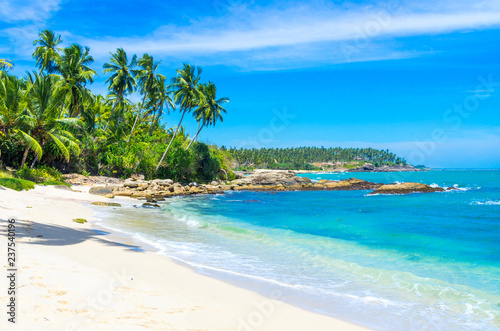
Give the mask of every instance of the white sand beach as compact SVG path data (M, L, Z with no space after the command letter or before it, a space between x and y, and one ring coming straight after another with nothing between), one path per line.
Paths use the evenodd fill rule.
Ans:
M162 256L151 252L140 251L136 247L122 243L112 236L94 231L89 223L79 224L72 221L75 217L92 220L93 212L81 202L106 201L120 202L119 198L111 200L102 197L50 187L37 186L35 190L18 192L0 187L0 214L2 235L0 239L0 257L4 272L0 278L1 330L236 330L240 331L261 330L362 330L363 328L347 322L307 311L279 301L279 293L270 294L275 300L197 273ZM7 219L16 217L17 253L17 313L15 326L7 321L7 234Z

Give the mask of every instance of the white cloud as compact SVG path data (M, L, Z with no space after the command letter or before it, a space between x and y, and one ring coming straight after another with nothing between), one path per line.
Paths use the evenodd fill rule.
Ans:
M209 56L215 54L235 53L239 58L243 53L243 58L254 52L249 59L258 61L280 53L280 58L294 58L308 52L311 59L322 53L324 46L336 48L335 54L331 54L334 62L340 59L344 62L366 57L363 51L368 48L372 49L370 44L381 39L399 36L407 36L442 33L480 28L496 27L500 25L500 10L495 2L486 2L481 5L456 7L443 6L442 12L435 12L434 7L416 10L411 6L358 8L341 9L328 6L316 9L311 6L301 6L285 9L266 9L240 10L236 15L213 18L206 18L181 27L169 25L161 27L149 35L124 38L109 37L94 39L81 39L81 43L89 45L96 57L108 57L110 51L123 46L127 51L139 54L145 52L161 55L176 56ZM374 58L387 58L387 49L381 55L375 54ZM402 55L392 48L390 52L397 58Z
M26 21L34 21L36 22L43 21L49 18L52 14L60 9L59 5L61 0L3 0L0 6L0 20L7 22Z

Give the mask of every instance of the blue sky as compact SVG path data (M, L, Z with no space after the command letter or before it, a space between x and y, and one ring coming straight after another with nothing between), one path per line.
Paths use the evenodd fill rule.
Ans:
M203 79L214 81L221 96L231 97L224 123L202 131L201 140L226 146L247 147L331 146L388 148L415 164L425 164L432 167L469 167L500 168L500 1L334 1L254 1L232 0L197 1L139 1L4 0L0 9L0 58L12 59L16 66L13 72L19 75L33 68L33 42L40 30L47 28L61 34L65 45L73 42L89 46L96 61L94 67L100 75L91 89L97 93L106 93L101 66L118 47L122 47L130 54L149 54L162 61L161 72L171 77L184 61L204 67ZM195 120L189 118L183 122L190 133L196 130ZM165 118L168 125L176 125L180 115L173 114Z

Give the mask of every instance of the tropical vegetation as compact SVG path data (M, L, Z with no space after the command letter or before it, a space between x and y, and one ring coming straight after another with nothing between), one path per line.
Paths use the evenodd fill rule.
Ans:
M75 43L62 48L62 38L52 31L44 30L34 42L33 56L37 69L20 77L11 74L12 61L0 58L0 167L18 169L16 176L2 179L6 182L28 179L34 182L57 182L61 180L60 175L50 179L36 180L37 168L47 173L74 172L85 174L127 177L134 173L142 173L148 178L169 178L179 181L208 181L218 178L234 178L231 168L229 152L197 141L200 131L207 126L222 122L226 109L222 107L230 99L217 96L217 88L213 82L202 83L202 68L189 64L185 64L169 79L159 72L161 63L148 54L139 57L120 48L113 52L100 71L94 67L94 59L89 48ZM108 89L107 95L94 94L89 87L98 75L105 76ZM182 124L188 113L199 125L191 138ZM172 128L166 125L168 119L165 115L177 110L182 114L180 122ZM135 92L140 100L137 104L131 100Z
M255 168L284 169L290 170L299 169L311 170L320 169L313 164L321 164L340 165L350 169L360 165L365 162L369 162L376 166L389 165L408 165L405 160L392 153L388 150L379 150L371 148L342 148L338 147L334 148L316 147L299 147L297 148L279 148L241 149L231 148L227 150L234 159L238 167L242 169ZM223 151L226 148L222 147Z

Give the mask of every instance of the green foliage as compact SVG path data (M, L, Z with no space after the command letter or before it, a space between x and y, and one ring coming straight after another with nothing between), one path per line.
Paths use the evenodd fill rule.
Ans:
M366 162L372 162L375 166L400 164L407 165L406 161L387 150L378 150L371 148L336 148L300 147L298 148L279 148L241 149L231 148L228 150L230 154L239 164L240 168L251 166L256 167L263 167L273 169L277 169L292 170L296 169L313 170L320 169L311 164L316 163L327 163L334 164L340 161L347 168L354 168L359 166Z
M17 178L0 178L0 186L1 186L12 189L17 191L28 190L34 189L35 185L35 183L31 181L26 180Z
M45 183L46 185L56 185L58 184L46 184L47 182L62 182L63 178L61 172L53 168L42 165L37 168L31 169L25 165L16 173L17 177L38 183Z

